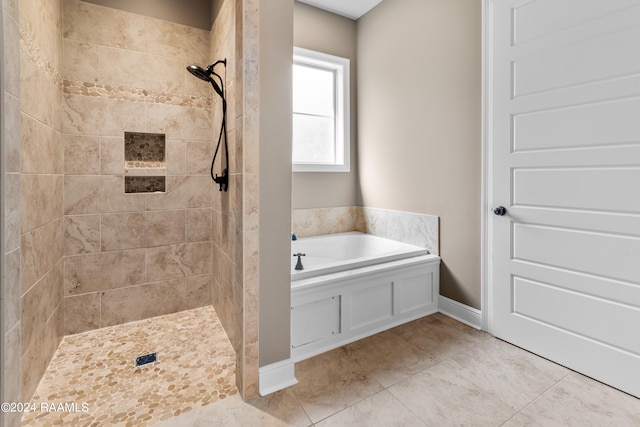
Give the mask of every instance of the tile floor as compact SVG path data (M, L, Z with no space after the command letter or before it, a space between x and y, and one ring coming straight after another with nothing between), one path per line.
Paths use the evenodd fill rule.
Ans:
M91 401L89 414L27 414L22 425L117 426L197 427L210 426L451 426L640 426L640 400L512 346L440 314L432 315L296 364L297 386L244 403L233 386L233 354L212 308L208 307L65 338L34 398L43 401ZM147 351L150 341L157 350L159 343L166 345L158 350L160 361L152 368L132 370L128 355ZM109 358L88 357L97 348L110 348L100 352ZM158 334L149 339L151 323ZM180 373L169 374L175 367ZM113 363L123 357L127 361Z
M250 426L403 426L580 426L640 426L640 400L510 345L440 314L435 314L296 364L296 374L299 384L288 389L248 402L242 402L238 395L231 396L212 405L163 421L157 427Z

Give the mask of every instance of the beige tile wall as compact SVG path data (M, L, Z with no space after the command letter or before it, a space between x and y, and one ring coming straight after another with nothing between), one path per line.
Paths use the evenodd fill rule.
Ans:
M344 207L317 208L305 209L296 209L292 210L292 219L291 230L300 238L320 235L331 234L354 231L361 231L362 227L359 223L361 208L356 206L348 206Z
M62 176L61 157L55 152L59 149L61 126L60 106L61 92L58 84L59 54L53 41L59 39L60 29L56 22L59 11L45 8L41 2L20 2L20 12L19 24L21 36L20 67L21 127L20 206L22 308L22 391L25 398L30 397L61 338L57 324L60 320L60 302L62 255L59 242L54 240L59 234L61 217L62 189L60 185ZM46 6L59 7L60 3L52 2Z
M208 163L213 151L212 89L186 72L185 67L191 63L207 65L210 51L210 32L75 0L64 0L63 44L64 108L63 133L64 155L64 310L65 333L71 334L211 304L213 288L213 183L209 177ZM166 194L124 194L124 135L125 131L166 134Z
M64 167L62 137L62 79L60 74L62 51L62 0L21 0L18 5L19 15L18 21L20 37L19 67L19 86L20 108L19 122L20 132L19 192L19 199L21 322L21 362L18 366L22 372L21 401L27 400L31 397L63 335L63 259L64 253L63 230L63 199ZM9 371L16 369L10 366Z
M1 267L3 279L0 297L2 301L3 330L1 335L4 340L1 347L4 373L2 395L6 402L21 402L22 377L21 361L22 349L21 297L20 266L21 255L20 240L20 196L20 156L21 144L20 119L20 54L18 12L18 0L4 0L2 6L4 80L1 87L4 102L1 109L4 121L2 140L3 146L4 177L3 201L0 205L4 208L2 214L4 218L4 231L0 254L3 258ZM9 427L20 426L20 414L2 412L0 416L0 424Z
M213 191L213 226L215 267L213 296L215 309L229 337L236 354L237 378L238 389L242 390L242 380L244 369L244 338L243 334L244 290L242 267L243 216L242 197L243 193L242 136L242 129L237 129L238 124L242 127L242 104L236 81L238 75L238 64L237 45L243 41L238 33L237 17L241 12L241 4L235 0L224 0L211 30L211 46L209 62L226 58L227 62L226 69L219 66L216 70L224 73L227 102L227 121L229 152L229 189L228 193ZM220 100L217 96L213 107L214 121L214 129L218 130L222 119L222 108ZM217 161L215 167L216 172L221 170L221 163Z
M299 237L306 237L354 231L361 232L426 248L433 254L439 255L439 220L438 216L367 207L348 206L343 207L304 209L296 209L292 211L292 230Z
M257 396L259 387L259 316L259 253L260 233L259 226L260 218L259 175L260 169L259 104L259 27L260 17L259 0L236 0L236 56L238 101L236 105L238 109L237 120L238 141L242 141L237 160L243 163L242 225L243 233L241 258L243 311L241 315L243 332L242 359L242 370L236 377L243 399L249 399Z
M237 382L245 399L258 394L257 281L257 150L242 150L246 118L243 88L257 83L257 75L245 76L243 37L245 33L245 8L255 16L258 8L246 0L227 0L217 24L208 32L135 15L74 0L4 0L3 5L5 64L5 196L5 309L4 399L18 402L30 397L63 335L140 319L211 303L213 290L239 359ZM124 131L167 133L167 193L162 195L123 195ZM209 159L213 150L212 133L221 121L220 104L205 84L183 71L190 62L205 65L220 56L229 59L225 79L229 98L230 193L219 194L208 177ZM19 425L19 415L5 418L6 425Z
M245 400L258 396L258 261L257 257L258 235L258 139L255 125L257 100L255 96L258 80L255 47L257 32L256 21L258 14L257 2L248 0L224 0L211 31L211 48L209 61L227 58L225 81L228 102L227 127L229 134L229 192L223 193L214 190L213 202L214 278L214 306L236 352L236 383L241 395ZM219 98L214 97L213 116L214 131L218 131L221 121L221 107ZM219 171L221 166L217 162L215 171ZM247 35L252 41L247 45ZM249 148L245 147L248 140Z

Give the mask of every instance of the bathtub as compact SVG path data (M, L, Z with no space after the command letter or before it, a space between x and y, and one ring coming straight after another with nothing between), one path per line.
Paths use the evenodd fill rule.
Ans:
M298 258L292 256L292 281L329 274L416 256L429 254L427 249L358 232L343 233L298 239L291 244L292 254L300 253L307 254L301 258L304 269L300 271L294 269Z
M298 239L291 244L292 255L301 252L307 255L302 257L303 271L294 270L298 258L292 256L291 271L291 334L292 360L299 361L410 321L436 312L439 289L439 257L420 247L357 232L352 232Z

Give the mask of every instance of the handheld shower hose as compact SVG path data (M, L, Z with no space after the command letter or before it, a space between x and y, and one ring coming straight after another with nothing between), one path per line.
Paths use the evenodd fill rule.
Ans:
M229 166L228 153L228 146L226 126L226 119L227 103L224 90L224 81L222 77L213 70L219 64L223 64L226 70L226 58L210 64L206 69L196 65L190 65L186 68L190 73L202 80L210 83L215 91L222 99L222 108L223 112L221 128L218 137L217 145L212 159L210 171L211 177L215 183L219 185L219 191L228 191L228 170ZM221 175L215 174L214 169L215 162L223 139L224 139L224 149L225 161L222 167L222 171ZM211 76L215 76L219 81L219 83L214 80Z

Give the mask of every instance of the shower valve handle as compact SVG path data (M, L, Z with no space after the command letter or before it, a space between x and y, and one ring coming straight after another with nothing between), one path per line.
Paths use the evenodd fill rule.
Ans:
M228 188L228 177L227 170L226 168L222 171L221 175L216 174L213 178L214 182L220 186L219 191L224 191L226 192Z

